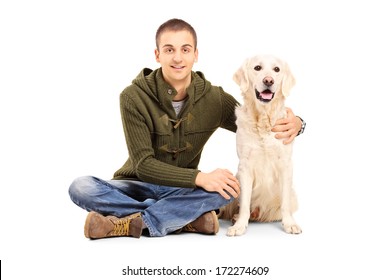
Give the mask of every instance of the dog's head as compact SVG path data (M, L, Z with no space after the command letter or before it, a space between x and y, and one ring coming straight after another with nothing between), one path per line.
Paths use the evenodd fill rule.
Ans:
M233 77L234 81L239 85L244 98L254 100L253 96L260 102L264 104L272 102L275 99L286 98L289 94L291 89L295 84L295 79L290 70L288 64L284 61L272 55L258 55L253 57L246 59L240 68L236 72Z

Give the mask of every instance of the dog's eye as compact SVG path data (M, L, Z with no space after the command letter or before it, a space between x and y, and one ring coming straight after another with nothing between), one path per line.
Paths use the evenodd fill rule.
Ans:
M254 68L254 70L259 71L263 68L262 67L258 65L257 64Z
M279 67L275 67L274 70L276 72L280 72L280 68Z

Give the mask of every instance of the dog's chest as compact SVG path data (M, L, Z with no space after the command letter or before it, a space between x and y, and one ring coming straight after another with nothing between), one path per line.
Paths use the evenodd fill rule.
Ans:
M287 145L283 144L283 140L275 138L275 133L271 131L272 128L275 124L276 120L286 116L286 111L282 108L270 114L253 110L249 110L248 107L243 106L237 110L237 148L239 156L248 157L260 157L264 159L275 160L289 158L292 151L292 144Z
M261 156L269 160L274 160L284 158L288 153L289 147L287 147L283 144L282 140L278 139L275 138L275 133L270 131L266 133L258 133L254 149L252 150L252 154L256 154L256 156Z
M291 151L291 144L287 145L283 144L283 140L275 138L275 133L271 131L272 127L268 127L264 122L258 122L251 125L247 123L244 125L239 125L237 132L237 147L239 155L240 156L266 159L271 161L283 159L290 157Z

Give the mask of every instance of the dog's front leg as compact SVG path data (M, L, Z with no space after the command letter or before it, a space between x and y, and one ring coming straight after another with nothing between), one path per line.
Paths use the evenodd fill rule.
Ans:
M285 170L282 177L281 184L282 198L281 205L282 223L284 230L288 233L294 234L298 234L302 232L300 226L298 225L293 217L293 212L296 207L296 199L293 188L292 177L292 167L288 168L290 169ZM292 166L291 164L287 166Z
M245 233L247 228L250 215L250 205L252 192L253 180L252 170L250 170L248 166L240 162L239 164L237 176L239 180L240 184L241 190L239 201L240 204L238 217L234 225L228 228L227 233L228 236L236 236L241 235Z

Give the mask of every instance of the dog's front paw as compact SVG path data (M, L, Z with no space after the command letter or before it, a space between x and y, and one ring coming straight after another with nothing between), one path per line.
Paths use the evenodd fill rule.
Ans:
M300 227L298 226L300 225L294 224L283 224L283 229L284 227L285 232L292 234L298 234L302 233L302 231Z
M248 225L248 223L240 224L241 223L237 223L232 226L229 227L226 234L228 236L236 236L243 235L246 231L246 229Z

